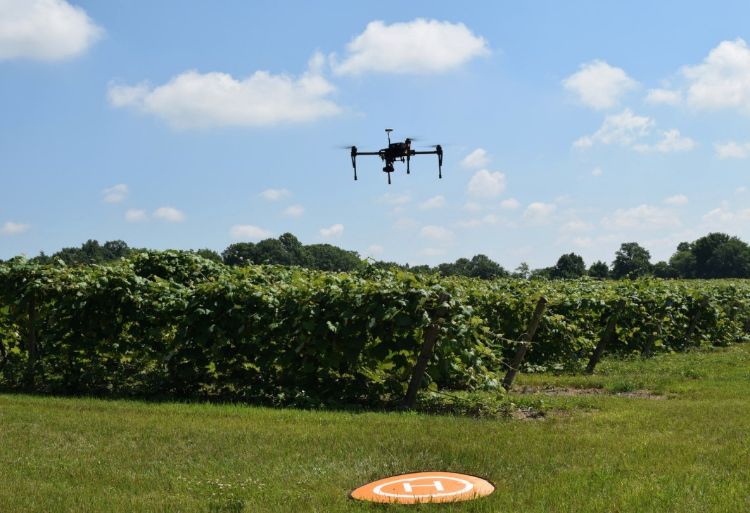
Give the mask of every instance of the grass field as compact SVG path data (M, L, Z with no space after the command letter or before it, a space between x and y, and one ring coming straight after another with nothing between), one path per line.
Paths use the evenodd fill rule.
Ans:
M362 413L280 410L228 405L174 404L0 395L0 513L110 512L338 512L415 510L477 512L750 512L750 345L721 349L662 356L646 361L605 361L593 376L523 375L518 384L532 390L551 386L564 394L552 395L539 392L516 401L542 403L549 414L542 420L485 420L404 413ZM447 505L391 506L356 503L346 497L351 488L390 474L425 470L445 470L479 475L492 481L498 489L489 498ZM662 395L662 399L614 394L645 389ZM570 388L602 388L605 393L573 393Z

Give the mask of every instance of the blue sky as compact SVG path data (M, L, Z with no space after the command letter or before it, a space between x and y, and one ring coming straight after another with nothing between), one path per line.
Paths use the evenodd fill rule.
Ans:
M746 2L486 2L462 5L456 2L261 2L0 0L0 258L76 246L88 239L122 239L134 247L223 249L230 244L293 232L305 243L328 242L380 259L429 265L483 252L511 270L524 260L534 267L552 265L562 253L579 252L588 264L599 258L610 263L621 242L639 241L658 259L668 259L678 242L720 230L750 241L750 48L750 5ZM384 127L394 127L393 137L419 136L421 144L445 145L444 179L438 180L434 157L415 158L410 176L399 166L389 187L376 157L358 161L359 181L353 181L348 152L336 146L356 144L362 150L378 150L385 143Z

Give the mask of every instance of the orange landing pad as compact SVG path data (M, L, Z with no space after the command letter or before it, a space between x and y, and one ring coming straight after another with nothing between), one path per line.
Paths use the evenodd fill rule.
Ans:
M453 502L470 500L491 494L494 490L494 486L486 480L474 476L445 472L422 472L389 477L362 486L353 491L350 495L353 499L383 503L400 503L405 504L426 503Z

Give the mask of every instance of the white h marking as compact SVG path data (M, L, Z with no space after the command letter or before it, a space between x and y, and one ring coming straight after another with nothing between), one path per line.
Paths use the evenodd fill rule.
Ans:
M440 480L435 480L432 485L426 484L422 485L412 484L408 482L403 482L403 486L406 493L412 493L414 487L428 487L432 486L439 492L443 492L444 488Z

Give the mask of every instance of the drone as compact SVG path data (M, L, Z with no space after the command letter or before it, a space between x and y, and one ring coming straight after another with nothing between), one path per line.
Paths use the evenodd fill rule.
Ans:
M388 147L375 152L359 152L356 146L351 146L351 156L354 173L354 180L357 180L356 156L379 156L384 163L383 172L387 173L389 186L391 183L391 174L395 171L393 163L397 161L406 162L406 173L410 175L410 158L416 155L434 154L438 156L438 164L439 178L442 178L442 171L443 151L441 145L432 146L435 150L427 151L418 151L411 148L412 139L407 138L402 142L391 142L390 134L394 129L387 128L385 130L388 140Z

